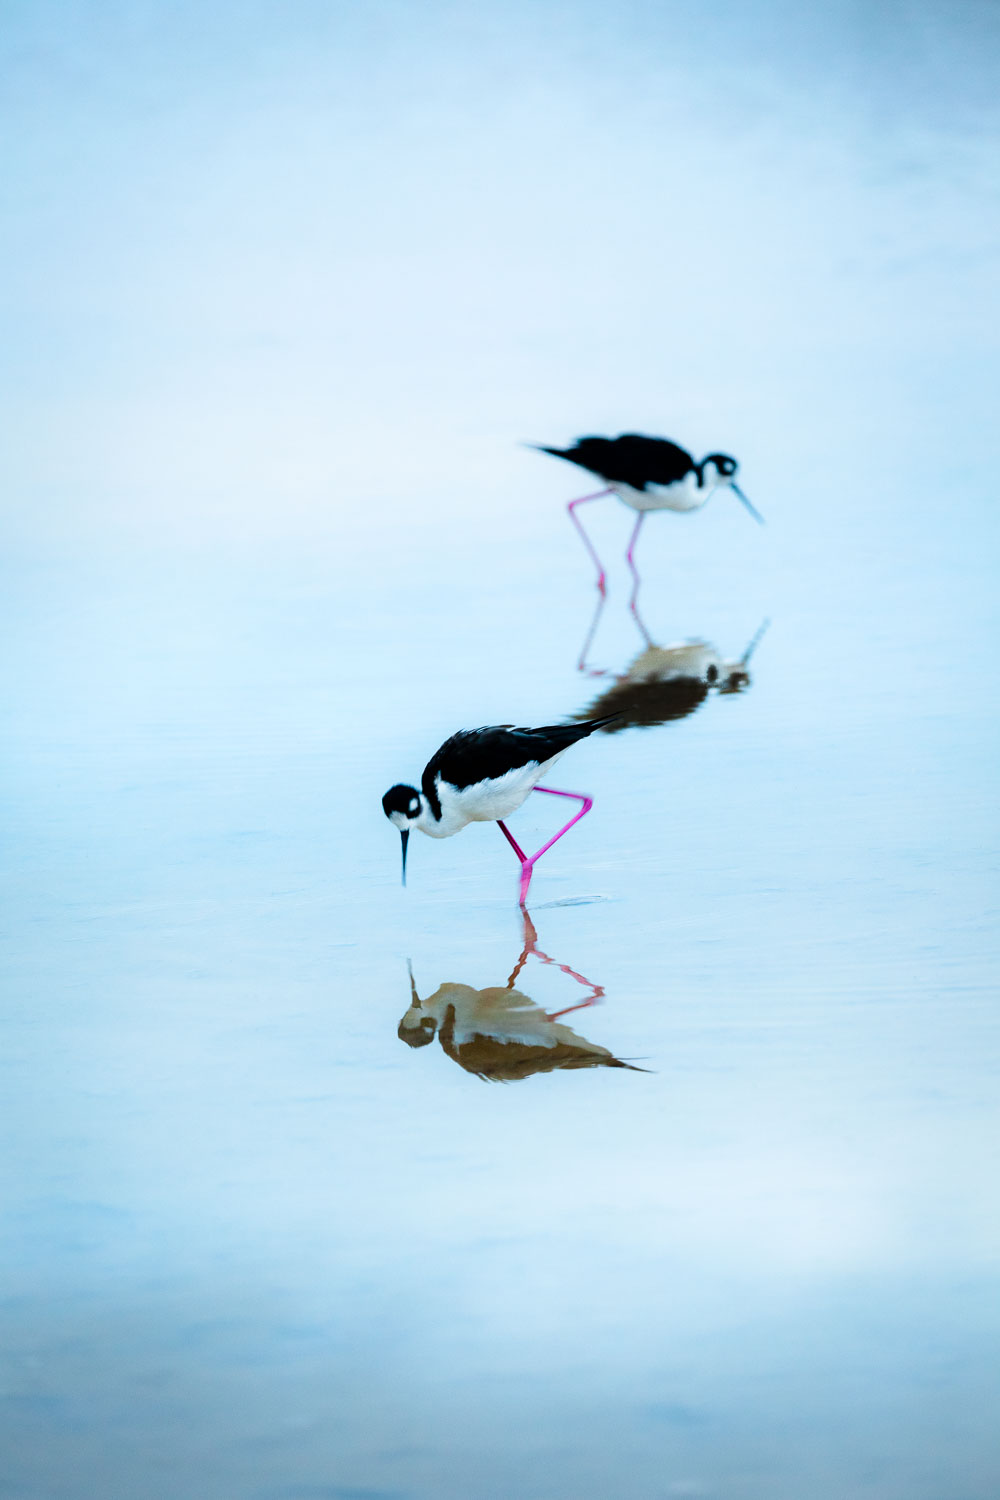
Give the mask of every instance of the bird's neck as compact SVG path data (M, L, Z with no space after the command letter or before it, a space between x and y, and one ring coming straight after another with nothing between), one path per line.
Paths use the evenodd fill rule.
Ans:
M694 466L699 488L710 492L725 482L713 463L709 465L707 459Z
M414 826L427 835L436 838L446 837L458 831L464 825L464 821L457 821L449 817L448 812L444 807L440 807L438 816L429 803L425 801L419 816L415 821Z

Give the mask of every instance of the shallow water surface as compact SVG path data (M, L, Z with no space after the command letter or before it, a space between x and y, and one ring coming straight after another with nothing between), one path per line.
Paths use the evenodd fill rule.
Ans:
M263 601L265 565L219 610L216 580L185 576L186 644L171 633L178 580L128 579L114 605L77 599L79 663L61 690L25 688L38 719L55 716L19 764L16 980L4 1092L20 1116L7 1313L13 1494L89 1494L75 1474L98 1471L117 1492L150 1495L946 1495L959 1468L967 1495L987 1495L992 1481L996 1222L991 1209L997 1055L981 828L988 769L975 753L976 665L936 644L916 613L869 652L880 611L823 619L805 580L778 588L740 693L690 687L687 716L593 736L560 762L560 781L595 795L595 809L538 864L526 926L516 910L516 860L489 825L440 844L415 835L409 889L398 888L398 841L378 806L386 782L416 772L462 697L475 705L462 718L550 718L586 707L596 684L576 667L592 587L568 532L555 531L545 617L514 611L490 650L471 554L454 589L415 618L465 621L430 692L415 641L390 677L399 628L349 596L342 577ZM682 662L739 659L761 614L759 579L709 613L714 652L678 652ZM608 602L604 659L622 672L643 650L619 589ZM667 517L643 586L648 615L674 615ZM550 831L550 809L529 805L513 820L527 841Z
M876 26L857 38L847 11L801 35L781 7L762 6L804 82L774 81L771 31L755 42L725 5L710 12L724 99L679 13L669 72L648 6L605 20L540 82L527 59L551 52L560 18L544 6L462 32L379 7L381 42L348 6L338 40L304 7L280 47L254 10L239 70L216 42L132 30L114 44L135 69L109 82L100 37L27 32L62 78L63 133L24 104L23 345L11 382L8 755L10 775L3 1090L6 1116L2 1495L22 1500L488 1500L669 1500L992 1500L1000 1488L996 1438L998 1297L994 655L997 438L988 403L996 253L983 228L990 174L971 82L955 118L908 85L924 75ZM615 709L624 717L566 754L556 784L593 795L594 809L540 861L524 918L512 851L488 824L441 843L413 835L408 889L379 799L460 726L554 721ZM640 541L638 619L622 559L633 516L611 500L582 516L612 573L605 607L562 506L586 488L568 467L516 445L636 427L735 452L764 529L724 495L693 516L652 515ZM684 238L647 203L651 162L670 189L712 233ZM61 244L57 208L89 183L115 235L85 217L76 249ZM511 821L525 848L546 842L559 810L535 796ZM32 278L39 264L73 316L75 363ZM573 186L591 174L610 210L588 231ZM917 9L941 57L976 44ZM880 83L872 117L849 91L859 59Z

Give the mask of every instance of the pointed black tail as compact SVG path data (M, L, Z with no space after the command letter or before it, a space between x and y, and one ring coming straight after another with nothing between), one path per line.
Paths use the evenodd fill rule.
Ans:
M587 735L606 725L615 722L623 716L618 711L595 719L585 720L580 723L579 728Z
M622 716L618 713L613 713L608 715L580 722L550 726L535 732L551 736L553 740L561 742L559 747L563 748L578 742L604 726L616 721Z

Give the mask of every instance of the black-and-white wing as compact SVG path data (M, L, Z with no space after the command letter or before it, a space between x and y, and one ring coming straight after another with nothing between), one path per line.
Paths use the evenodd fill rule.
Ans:
M487 780L498 779L513 770L530 765L540 765L595 731L610 719L601 718L582 723L559 724L537 728L522 728L511 726L491 726L458 732L446 741L429 761L422 775L422 789L437 816L437 778L460 790Z

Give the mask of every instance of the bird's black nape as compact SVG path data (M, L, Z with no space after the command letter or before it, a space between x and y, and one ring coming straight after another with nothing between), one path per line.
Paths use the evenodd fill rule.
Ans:
M732 456L719 453L713 453L706 456L697 467L700 485L704 482L704 472L709 463L713 465L723 482L725 482L758 523L764 525L764 518L735 481L735 477L739 466L737 462Z
M713 464L718 472L723 478L732 480L738 469L738 463L732 456L720 453L711 453L706 456L697 467L702 471L709 464Z

